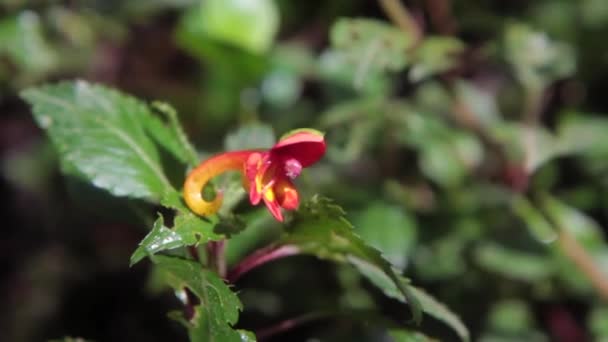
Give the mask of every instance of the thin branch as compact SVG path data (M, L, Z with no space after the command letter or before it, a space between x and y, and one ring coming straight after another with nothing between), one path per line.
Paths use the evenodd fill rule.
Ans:
M405 6L398 0L379 0L381 6L383 10L392 22L403 31L409 35L411 35L413 39L412 47L414 47L422 40L423 33L418 23Z
M228 274L226 278L229 283L234 283L243 275L255 268L268 262L289 256L298 254L301 250L297 247L292 245L287 245L278 247L274 245L270 245L259 250L248 256L233 268Z
M212 241L207 244L207 249L208 261L209 267L213 268L219 275L223 278L226 274L225 250L225 240L218 241Z
M604 301L608 301L608 280L607 276L600 268L589 253L566 229L560 228L560 232L558 238L559 245L565 254L589 280L600 296Z
M524 104L523 115L523 121L527 128L524 139L525 160L524 162L525 168L528 173L532 173L532 167L534 162L537 158L538 152L538 145L537 128L540 124L544 106L550 95L550 93L544 91L543 88L528 88L526 91L526 100Z
M312 321L320 319L331 315L327 313L309 313L296 317L285 320L278 323L269 327L257 330L255 334L257 338L261 341L282 333Z

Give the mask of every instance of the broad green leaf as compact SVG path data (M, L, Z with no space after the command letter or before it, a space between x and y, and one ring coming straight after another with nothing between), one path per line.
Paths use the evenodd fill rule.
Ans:
M599 29L604 27L608 22L608 3L602 0L583 0L577 3L579 3L582 20L581 23L584 25L594 29Z
M0 40L2 43L0 46L0 54L5 54L9 56L12 61L28 72L37 73L43 73L49 70L56 65L58 58L43 34L43 28L38 15L32 11L23 11L18 16L5 18L0 21Z
M167 123L165 123L155 116L150 119L145 121L147 130L152 136L158 144L164 147L180 161L191 166L197 165L199 161L198 154L186 135L178 119L176 110L168 104L163 102L153 102L151 107L165 116Z
M502 120L495 95L488 91L472 83L464 81L458 81L455 85L455 89L458 99L464 103L469 108L471 113L476 117L472 118L483 126L490 126Z
M132 255L130 264L133 265L141 260L146 256L150 256L162 251L185 246L191 246L222 239L223 235L219 234L214 231L215 222L203 219L189 212L181 212L175 217L173 228L165 227L163 217L159 216L149 234L140 242L139 246Z
M454 131L447 137L430 140L422 147L420 159L420 167L426 176L444 187L452 187L460 184L468 174L481 162L483 155L483 150L481 144L475 136L462 132Z
M462 341L470 341L470 336L468 330L461 321L459 317L452 312L443 304L439 302L433 297L421 289L411 286L410 286L413 296L416 297L425 313L444 323L453 329L458 335Z
M107 190L115 196L126 196L157 201L170 191L175 191L163 171L157 147L149 138L145 128L147 122L153 119L147 106L134 98L99 85L93 85L83 81L67 82L26 89L21 95L32 106L35 119L40 127L46 130L58 151L62 161L71 164L83 175L96 186Z
M475 258L478 264L489 271L498 273L508 278L518 280L532 282L546 279L556 272L556 264L547 256L539 255L507 248L493 243L485 243L476 248L475 253Z
M356 235L351 224L344 217L345 213L339 206L332 204L330 200L316 196L307 202L300 205L300 209L296 212L293 220L289 226L287 234L278 241L278 245L287 245L296 246L301 253L314 255L319 258L344 263L350 263L360 270L365 269L367 274L374 272L384 275L402 295L405 298L411 299L408 291L399 278L388 261L383 258L378 250L366 244L366 242ZM415 321L419 322L421 318L420 307L412 300L408 302Z
M317 77L331 85L339 85L346 88L353 88L364 94L378 96L386 94L390 91L388 78L384 74L372 69L371 71L365 65L358 65L357 72L353 72L353 68L354 58L350 57L348 53L334 49L328 49L320 54L318 64Z
M200 24L204 32L209 36L217 40L231 44L254 53L265 53L271 46L279 27L279 13L273 0L207 0L202 2L200 9Z
M404 32L393 26L385 22L372 19L362 19L364 18L350 19L344 18L339 20L332 26L330 34L331 43L333 47L347 53L352 63L357 64L361 67L369 68L378 71L383 70L398 71L403 69L407 64L407 51L412 43L412 37L408 37Z
M240 126L237 130L228 133L224 142L224 147L227 151L257 149L269 149L275 144L276 138L271 126L259 123L252 123Z
M525 24L517 23L513 23L506 27L504 42L505 48L505 57L515 71L516 75L525 86L532 89L539 89L549 83L561 78L571 75L576 70L576 63L573 49L565 43L553 41L544 33L534 31Z
M438 36L436 37L428 37L418 46L414 50L412 60L412 67L409 72L409 77L412 82L418 82L428 77L448 70L456 66L458 54L464 50L465 46L460 40L452 37L444 37Z
M491 329L500 332L513 334L524 333L530 329L533 325L534 319L531 314L531 310L525 302L520 300L513 299L500 301L493 305L487 319Z
M505 122L501 122L489 127L489 133L499 142L504 146L510 158L521 163L525 163L525 167L527 171L532 172L536 170L544 164L561 153L560 148L554 135L543 127L539 127L531 128L519 123Z
M416 322L420 320L420 310L449 325L464 341L469 339L468 331L456 316L430 296L422 291L410 285L408 280L396 274L389 262L383 259L379 251L370 246L362 239L353 232L353 227L344 218L344 212L340 207L332 204L329 200L315 196L308 202L304 203L296 214L293 221L289 226L287 234L279 241L279 245L292 245L297 246L301 253L314 255L320 258L343 263L350 263L388 296L409 304Z
M589 115L585 113L569 113L559 122L558 133L558 140L559 148L563 153L582 154L587 154L600 157L608 155L608 142L605 138L605 134L608 129L608 120L604 117L597 115Z
M360 273L366 277L370 282L382 290L384 294L391 298L398 300L404 303L414 303L425 313L444 323L452 329L459 336L462 341L468 341L470 337L468 330L457 316L446 307L424 291L411 285L409 279L399 276L396 281L388 276L387 273L381 271L376 267L369 263L361 262L358 260L351 260Z
M412 217L402 208L397 206L385 204L381 202L374 202L356 215L353 220L355 226L355 230L366 243L380 250L384 256L395 266L400 269L404 269L407 263L407 259L416 240L417 230L416 223Z
M200 304L195 306L193 317L189 320L184 317L176 317L187 327L189 335L191 341L219 342L246 341L251 340L251 335L246 333L235 330L231 327L238 321L239 313L242 309L242 305L238 298L216 273L202 268L200 263L173 257L161 256L156 256L152 259L158 266L170 286L178 293L187 288L199 299Z
M604 306L596 306L590 313L587 317L587 325L589 330L593 335L596 341L603 341L608 340L608 307Z
M377 20L360 18L356 19L348 19L344 18L337 21L331 28L330 37L332 46L341 56L346 64L351 66L354 77L353 81L355 88L361 89L370 76L387 71L399 71L404 69L408 62L407 52L412 43L413 39L397 28L387 23Z

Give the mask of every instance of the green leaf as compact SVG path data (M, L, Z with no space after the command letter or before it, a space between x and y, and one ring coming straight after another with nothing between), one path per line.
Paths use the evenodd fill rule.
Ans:
M489 271L496 272L508 278L512 279L533 282L546 279L556 272L556 266L549 257L506 248L492 243L484 243L475 250L475 257L478 264Z
M410 285L408 280L397 275L388 261L384 260L379 251L370 246L353 232L353 227L344 218L344 212L340 207L332 204L329 200L316 196L308 202L303 203L289 226L287 234L279 241L279 245L292 245L297 246L301 253L314 255L320 258L342 263L348 262L354 266L375 285L379 288L388 296L409 304L416 322L420 320L421 310L445 323L457 332L461 339L465 341L469 339L468 331L456 316L430 296L422 291Z
M576 67L575 55L573 49L565 43L553 41L544 32L536 32L526 25L519 23L512 23L506 27L504 42L505 50L505 57L514 69L519 80L528 88L539 89L549 83L561 78L567 77L575 71Z
M490 91L488 91L472 83L461 80L455 83L455 89L458 99L470 108L470 112L476 117L472 118L484 126L490 126L502 120L495 95Z
M589 331L591 331L596 341L604 341L608 339L608 307L604 306L597 306L592 310L588 316L587 320L587 324Z
M446 324L456 332L462 341L469 341L470 339L469 331L464 325L459 318L444 305L423 290L415 287L410 286L413 296L416 297L425 313Z
M543 127L528 127L518 123L508 122L501 122L489 127L489 133L499 142L504 146L509 156L513 161L522 162L525 160L525 168L530 172L534 171L544 164L560 154L561 152L557 142L555 136Z
M250 0L246 1L238 0L205 0L200 8L200 24L205 34L219 41L231 44L254 53L265 53L271 46L279 27L279 13L273 0Z
M412 43L412 37L408 37L404 32L389 24L378 20L361 18L353 19L344 18L339 20L331 27L330 38L333 47L347 54L352 63L361 66L368 64L365 68L370 68L370 70L380 70L401 71L407 64L407 51Z
M34 115L38 125L47 131L63 161L71 164L90 181L96 186L110 191L113 195L147 199L157 201L170 191L174 190L163 170L157 148L149 138L145 128L147 122L153 119L147 106L134 98L99 85L93 85L83 81L76 81L30 88L22 92L22 97L32 106Z
M385 204L381 202L372 203L357 215L353 219L355 230L364 241L381 251L384 256L395 266L400 269L404 269L406 265L408 256L411 252L416 240L417 231L416 222L404 209L397 206Z
M370 69L364 64L357 67L353 65L354 61L346 52L332 49L328 49L319 56L317 75L320 79L333 85L339 85L343 87L355 89L362 93L377 96L382 96L390 92L389 81L385 75ZM353 68L356 68L357 72L353 72Z
M354 87L360 90L371 76L388 71L401 71L407 66L408 60L407 52L414 39L397 28L387 23L377 20L360 18L356 19L348 19L344 18L339 20L331 27L330 38L332 46L347 65L354 69Z
M419 332L412 331L407 329L389 329L388 334L393 342L430 342L435 340Z
M467 133L457 131L449 132L449 136L428 141L422 148L420 159L420 167L424 174L437 183L445 187L452 187L460 184L469 173L481 162L483 155L483 151L480 141L474 136Z
M159 252L180 247L197 245L211 241L221 240L224 236L215 232L214 229L215 222L203 219L189 212L181 212L175 217L173 228L169 228L164 225L164 221L161 215L155 222L153 228L149 234L140 242L139 246L132 255L130 263L131 266L138 262L147 256L151 256Z
M240 126L237 130L228 133L225 139L224 146L227 151L257 149L269 149L275 144L276 140L272 127L268 125L259 123L252 123Z
M48 71L56 65L58 56L55 53L43 34L43 28L38 15L32 11L24 11L16 16L3 19L0 22L0 53L8 55L11 60L26 71L34 73L43 73Z
M605 138L605 133L608 129L608 120L598 115L589 115L585 113L568 113L565 117L560 120L558 130L558 140L559 148L563 153L582 154L586 154L600 157L608 155L608 142Z
M356 235L351 224L344 217L345 213L339 206L332 204L330 200L315 195L310 201L301 204L300 209L296 212L285 236L278 241L278 245L289 245L296 246L301 253L314 255L319 258L342 263L348 262L360 270L365 269L367 273L374 272L382 274L393 283L394 287L401 293L404 298L410 298L408 290L403 284L388 261L384 259L379 251L368 245L360 237ZM415 321L419 322L421 318L421 312L415 301L410 301L409 305Z
M152 108L156 110L166 117L167 125L157 117L151 117L151 119L145 121L147 131L150 133L157 143L165 148L180 161L192 167L199 163L198 154L186 135L178 119L176 110L169 104L157 101L152 103Z
M452 37L442 37L439 36L426 38L415 50L413 57L413 65L409 72L409 77L412 82L418 82L428 77L448 70L454 67L457 62L457 55L464 51L465 45L459 40Z
M200 300L200 305L195 305L193 317L189 320L182 316L178 319L187 327L189 335L191 341L225 342L238 341L251 341L251 335L231 328L238 320L239 313L242 309L242 305L238 298L216 273L202 268L200 264L195 262L173 257L161 256L155 256L153 260L158 266L168 283L176 292L180 292L187 288Z
M533 327L534 319L531 314L531 311L526 302L519 300L513 299L500 301L494 304L488 316L488 322L492 330L498 331L502 333L515 334L523 334Z
M608 266L608 245L606 242L602 227L592 218L576 208L568 206L556 198L549 195L545 195L541 197L541 205L550 220L558 230L565 232L570 235L588 252L600 269L606 269ZM573 290L581 294L587 294L591 290L590 283L577 267L573 267L572 260L564 255L563 249L554 245L554 251L560 264L559 271L560 278Z

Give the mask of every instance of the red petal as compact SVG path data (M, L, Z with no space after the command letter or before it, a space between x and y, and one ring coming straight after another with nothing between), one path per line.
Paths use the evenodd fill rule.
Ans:
M299 203L299 195L295 186L289 178L283 177L277 181L274 187L274 191L276 195L279 205L284 208L288 210L294 210L298 207Z
M299 161L302 167L307 167L315 163L324 155L326 148L324 137L322 133L317 131L305 129L303 130L297 130L290 134L281 138L279 142L273 146L270 152L272 154L272 158L279 156L283 158L293 158Z
M263 197L265 204L271 213L275 218L278 222L283 222L283 218L280 206L279 205L276 198L267 198L267 196L263 196Z

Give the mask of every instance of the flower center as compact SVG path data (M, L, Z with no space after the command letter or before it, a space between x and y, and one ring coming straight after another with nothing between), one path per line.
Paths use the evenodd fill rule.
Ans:
M284 167L286 176L290 178L291 179L295 179L300 174L302 170L302 166L300 162L294 158L290 158L285 161Z

